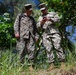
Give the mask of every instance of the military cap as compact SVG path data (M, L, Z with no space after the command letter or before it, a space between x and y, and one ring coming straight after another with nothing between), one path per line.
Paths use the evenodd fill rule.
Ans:
M26 4L24 5L25 9L26 10L32 10L32 4Z
M39 3L39 7L41 11L46 9L46 4L45 3L41 3L40 5Z

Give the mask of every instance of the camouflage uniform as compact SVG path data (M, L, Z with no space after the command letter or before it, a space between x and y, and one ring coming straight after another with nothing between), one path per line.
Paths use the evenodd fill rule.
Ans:
M23 62L24 61L24 57L26 55L26 53L28 54L28 59L31 60L34 58L34 50L35 50L34 36L35 36L33 31L35 30L33 29L33 23L34 23L34 21L33 18L28 17L26 14L23 14L22 18L21 18L21 20L20 20L20 30L19 30L19 16L21 15L19 14L17 17L14 24L14 31L15 31L15 34L18 33L20 34L20 37L19 40L17 40L17 47L16 47L19 53L20 60ZM33 34L31 35L31 33ZM30 32L32 32L30 33ZM33 36L32 36L33 35Z
M43 30L42 38L45 49L46 47L47 57L50 63L53 62L54 62L54 56L55 58L53 51L53 45L56 50L56 53L58 57L60 60L61 61L65 59L65 57L62 47L60 46L61 40L61 36L59 35L59 31L57 27L56 28L55 23L59 22L59 16L54 12L49 12L48 14L40 16L38 20L37 26L38 28L42 28ZM51 19L53 22L49 21L46 21L44 25L42 27L40 24L41 19L42 20L44 16Z

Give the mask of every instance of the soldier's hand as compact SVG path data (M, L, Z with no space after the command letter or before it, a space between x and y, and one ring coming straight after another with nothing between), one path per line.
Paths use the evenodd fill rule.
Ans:
M44 24L47 20L47 18L43 18L41 22L41 25L45 25Z
M16 36L15 37L18 39L20 38L18 37L20 37L18 33L14 35Z
M35 42L38 42L39 39L37 38L35 38Z

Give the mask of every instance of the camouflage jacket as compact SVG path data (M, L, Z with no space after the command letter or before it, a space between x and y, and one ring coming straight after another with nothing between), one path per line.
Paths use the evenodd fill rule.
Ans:
M57 27L56 28L55 23L58 23L60 20L59 16L57 16L59 15L54 12L49 12L47 15L43 15L39 17L37 24L37 28L41 28L40 20L41 22L44 16L52 20L54 22L48 21L47 20L43 26L42 24L42 29L44 29L44 32L50 34L55 33L59 33L59 31Z
M30 31L34 36L34 33L36 29L36 27L34 26L37 26L33 24L35 24L35 19L34 21L33 17L29 16L29 17L25 14L24 13L22 17L21 18L20 22L19 21L19 17L21 14L18 14L14 24L14 33L17 34L17 33L20 34L21 39L22 38L26 38L27 40L30 36ZM19 26L19 22L20 24ZM19 27L20 27L20 28L19 29Z

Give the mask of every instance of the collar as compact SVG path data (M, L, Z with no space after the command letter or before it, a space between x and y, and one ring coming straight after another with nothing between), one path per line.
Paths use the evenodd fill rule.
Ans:
M23 15L27 16L27 13L23 13Z
M31 17L32 16L28 16L27 13L23 13L23 15L27 17Z

